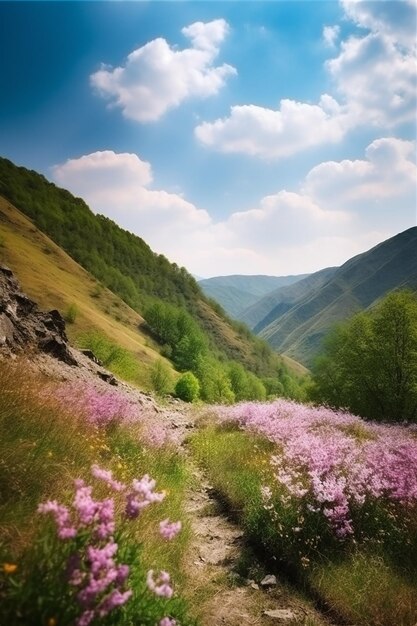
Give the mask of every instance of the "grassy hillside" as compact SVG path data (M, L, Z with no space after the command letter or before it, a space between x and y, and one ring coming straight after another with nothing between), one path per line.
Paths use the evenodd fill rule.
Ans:
M280 277L260 275L229 275L200 280L199 284L205 294L218 302L228 314L237 319L243 320L242 314L245 310L253 305L266 295L278 288L293 284L306 277L308 275L286 276Z
M73 324L67 324L67 332L71 341L77 343L79 337L92 330L99 331L122 347L130 351L141 365L137 382L142 387L148 387L148 369L160 357L157 344L140 330L144 322L143 318L116 295L104 287L49 238L37 229L31 221L2 197L0 197L0 260L14 271L21 284L23 290L45 310L56 308L63 314L76 302L77 312Z
M361 310L371 307L382 297L391 291L405 287L417 289L417 227L414 227L380 244L369 251L351 259L337 270L331 278L319 289L313 289L295 302L289 310L280 314L267 326L260 333L273 347L306 364L310 364L320 349L323 337L335 322L343 320Z

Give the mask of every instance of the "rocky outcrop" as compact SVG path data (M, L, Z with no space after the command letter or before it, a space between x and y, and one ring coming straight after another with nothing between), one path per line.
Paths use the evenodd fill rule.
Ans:
M0 351L13 353L37 350L49 354L70 365L77 365L77 361L71 353L65 331L65 322L58 310L46 312L40 311L36 303L30 299L21 291L20 286L12 271L4 266L0 266Z

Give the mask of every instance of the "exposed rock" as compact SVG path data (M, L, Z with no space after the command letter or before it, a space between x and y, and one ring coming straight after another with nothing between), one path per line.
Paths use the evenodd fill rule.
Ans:
M272 586L276 586L277 584L277 579L275 575L266 575L259 584L264 587Z
M80 352L91 360L96 364L100 366L104 365L103 364L96 356L92 350L86 349L81 349Z
M269 617L277 619L281 621L286 621L293 620L297 617L296 616L294 612L288 609L276 609L272 610L265 610L263 614Z
M70 365L77 365L77 361L71 353L65 331L65 322L60 313L56 310L45 312L40 311L36 303L28 298L25 294L21 292L20 286L12 271L4 266L0 266L0 349L9 353L26 352L32 350L44 352Z
M111 374L107 372L103 371L97 371L97 375L104 381L114 386L118 386L118 382L116 378Z

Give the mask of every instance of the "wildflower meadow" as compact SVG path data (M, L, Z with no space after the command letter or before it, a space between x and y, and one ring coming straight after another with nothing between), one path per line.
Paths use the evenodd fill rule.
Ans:
M268 403L243 403L230 407L219 406L213 410L209 426L196 435L192 444L197 455L207 468L215 486L244 525L249 536L280 563L291 576L317 591L341 614L364 624L414 624L417 608L414 583L417 571L417 431L414 427L385 425L366 422L346 412L304 405L281 399ZM368 580L366 573L369 568L372 592L379 588L380 597L372 599L375 615L369 615L369 597L359 581ZM326 575L338 565L339 594L330 593L332 577ZM342 601L340 592L349 582L351 602ZM380 572L379 578L374 576L375 570Z

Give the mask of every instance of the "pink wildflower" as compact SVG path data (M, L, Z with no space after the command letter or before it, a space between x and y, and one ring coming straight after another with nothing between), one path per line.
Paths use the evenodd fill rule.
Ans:
M37 509L39 513L52 513L58 530L58 537L63 540L71 539L75 537L77 533L76 528L70 524L70 515L67 507L59 504L55 501L48 501L44 504L40 504Z
M180 531L182 526L181 521L171 523L168 519L164 519L166 520L161 521L159 525L161 535L164 539L168 540L172 540Z
M123 592L115 588L99 605L97 609L98 615L100 617L104 617L115 608L123 605L129 600L132 595L132 591L130 590Z
M132 491L127 495L125 512L127 517L131 519L135 519L145 507L154 502L160 502L164 499L165 495L164 493L158 493L153 491L157 483L146 474L142 478L140 481L135 478L132 482Z
M78 617L75 623L76 626L89 626L89 625L93 620L95 616L95 614L93 610L85 610L80 617Z
M168 617L165 617L161 619L159 623L159 626L176 626L177 623L175 619L172 619Z
M91 470L93 476L105 482L113 489L118 492L126 490L126 485L114 479L111 471L100 468L97 464L93 464Z
M170 584L170 576L166 571L161 571L159 575L155 580L153 570L149 570L147 576L147 583L148 589L154 593L158 596L167 598L171 598L173 594L173 590Z

